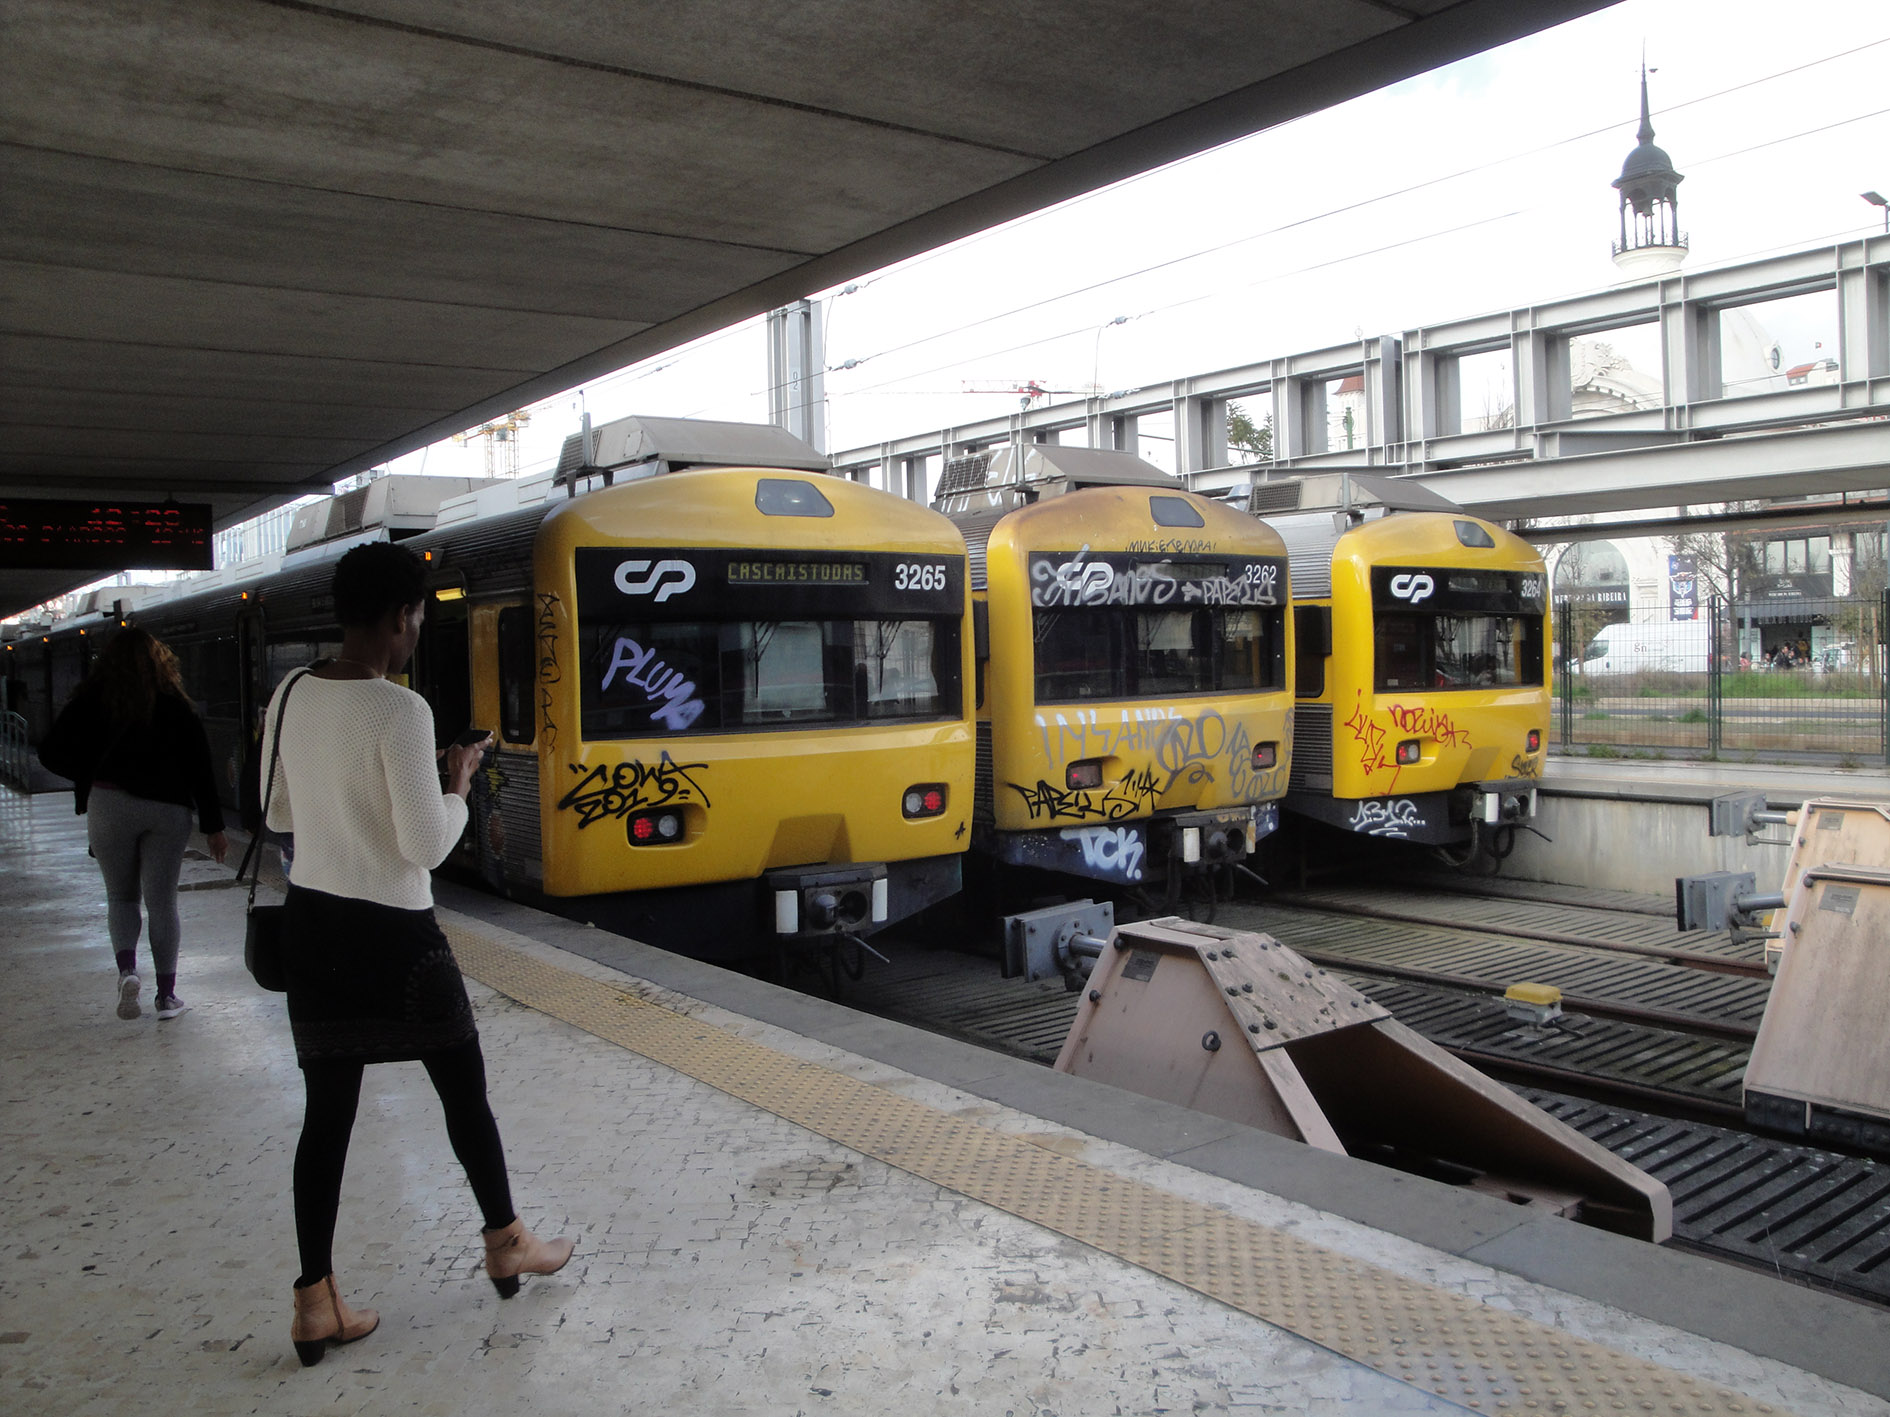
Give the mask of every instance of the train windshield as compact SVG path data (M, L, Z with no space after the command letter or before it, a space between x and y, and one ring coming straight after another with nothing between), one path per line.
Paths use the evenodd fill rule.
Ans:
M1375 645L1376 687L1380 690L1448 690L1541 684L1543 680L1542 616L1536 615L1380 613L1376 621Z
M958 625L955 620L899 619L804 619L783 621L586 623L580 634L584 680L581 693L583 737L590 740L662 737L670 734L762 730L959 715Z
M1040 608L1034 611L1036 698L1045 703L1173 697L1212 692L1276 690L1284 687L1282 618L1278 608L1162 610L1124 607Z

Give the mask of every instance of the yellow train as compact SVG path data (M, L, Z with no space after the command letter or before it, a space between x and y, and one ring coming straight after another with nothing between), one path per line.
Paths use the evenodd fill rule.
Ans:
M992 861L1083 878L1174 905L1190 883L1208 890L1220 868L1240 863L1277 823L1292 751L1290 668L1293 651L1285 544L1273 530L1225 505L1187 493L1179 482L1132 455L1031 444L998 450L950 467L935 501L965 532L974 594L985 623L979 657L978 783L973 850Z
M1522 539L1431 494L1382 479L1369 479L1387 505L1364 513L1268 517L1289 548L1296 638L1294 756L1286 810L1348 832L1444 848L1459 863L1507 854L1516 825L1533 817L1550 723L1550 627L1546 567L1537 550Z
M537 682L533 715L544 894L594 901L576 912L709 958L718 928L734 952L760 928L780 942L860 938L957 890L971 807L973 738L967 694L971 651L963 542L947 519L917 504L842 479L773 469L739 468L675 473L590 493L549 513L535 535L530 613ZM475 636L472 660L475 697L497 660Z

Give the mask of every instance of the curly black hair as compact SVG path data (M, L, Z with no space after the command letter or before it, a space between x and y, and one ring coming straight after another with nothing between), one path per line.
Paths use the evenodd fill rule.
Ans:
M402 546L387 542L372 542L355 547L342 556L336 566L332 581L335 615L343 628L376 626L389 613L420 603L425 599L425 564L419 556Z

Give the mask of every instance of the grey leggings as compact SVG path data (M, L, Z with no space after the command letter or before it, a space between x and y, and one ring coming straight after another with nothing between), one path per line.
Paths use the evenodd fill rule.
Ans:
M111 787L95 786L90 795L87 812L89 842L104 879L108 901L108 930L115 953L136 950L142 924L140 898L149 917L149 941L156 974L175 974L180 934L177 894L179 874L192 829L192 812L187 806L144 799Z

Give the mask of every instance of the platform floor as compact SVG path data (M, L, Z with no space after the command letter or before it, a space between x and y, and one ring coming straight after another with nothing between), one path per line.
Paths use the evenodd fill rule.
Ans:
M533 1228L578 1239L573 1264L501 1303L481 1275L477 1215L417 1063L371 1069L348 1171L336 1257L348 1293L383 1313L380 1331L303 1371L286 1339L295 1256L287 1187L301 1094L280 997L257 992L240 965L242 897L209 862L190 865L177 1020L140 1019L119 1021L102 892L69 797L0 792L0 953L6 962L0 1155L9 1230L0 1275L0 1390L9 1413L563 1412L858 1413L962 1410L1011 1414L1534 1410L1888 1412L1890 1318L1768 1281L1776 1324L1834 1334L1838 1345L1724 1342L1179 1162L1194 1113L1168 1123L1178 1145L1144 1151L1062 1122L1055 1077L1031 1075L1047 1102L1029 1110L979 1096L977 1061L875 1023L883 1047L845 1050L794 1024L834 1013L749 980L731 988L738 1010L675 986L709 974L514 907L488 910L456 892L443 916L469 975L521 1213ZM1592 1233L1555 1221L1573 1263ZM1407 1181L1394 1208L1432 1204ZM1378 1168L1341 1162L1369 1190ZM1752 1349L1810 1355L1801 1367Z

